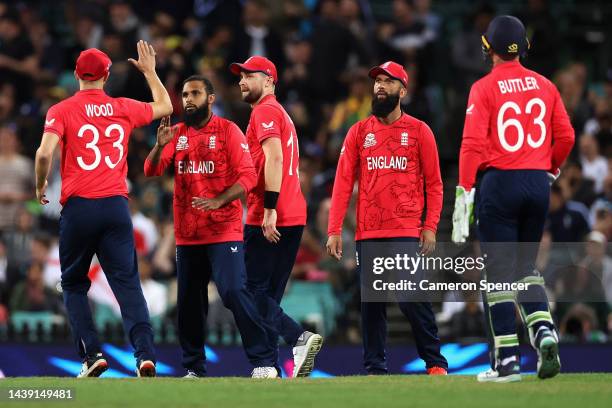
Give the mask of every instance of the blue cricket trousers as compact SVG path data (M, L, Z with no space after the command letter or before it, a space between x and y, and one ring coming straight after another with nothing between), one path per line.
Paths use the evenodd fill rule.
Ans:
M177 245L178 299L177 297L179 338L183 353L182 363L185 368L201 375L206 375L206 357L204 351L208 305L207 285L212 277L224 306L231 310L240 333L244 349L251 364L256 367L273 367L275 350L269 346L265 327L262 319L256 308L252 294L246 289L246 273L245 269L243 243L238 241L199 245Z
M288 345L294 346L304 329L283 311L280 304L297 255L304 227L298 226L278 227L281 237L279 243L274 244L267 241L260 226L245 225L245 257L247 273L247 287L253 295L258 309L266 324L269 345L275 350L275 365L278 370L278 340L280 335Z
M67 201L61 213L60 222L60 248L61 282L64 301L72 329L75 344L81 357L93 356L102 350L92 318L87 296L91 283L87 276L94 253L97 257L120 307L125 333L134 349L137 361L146 360L156 361L153 343L153 334L146 302L140 284L134 240L133 229L127 198L120 196L105 197L93 200L74 196Z
M365 302L361 301L361 310L362 336L365 369L370 374L384 374L388 373L386 358L387 317L386 310L387 304L383 302ZM410 322L419 357L425 361L427 368L436 366L448 369L447 361L440 351L440 341L434 313L430 302L398 302L399 308ZM407 253L415 253L419 251L417 238L406 237L402 238L368 239L356 241L357 259L364 259L362 251L366 250L368 243L388 242L393 243L405 243ZM361 277L361 267L358 262L357 270Z

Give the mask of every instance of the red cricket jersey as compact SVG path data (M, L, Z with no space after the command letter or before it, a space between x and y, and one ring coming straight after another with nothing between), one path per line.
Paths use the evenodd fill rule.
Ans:
M504 170L521 169L545 170L554 173L566 159L574 143L574 131L558 91L553 83L543 76L522 66L517 60L496 65L490 73L473 84L469 97L464 127L459 166L459 184L469 191L475 182L477 171L489 168L495 168Z
M51 107L47 112L44 131L56 134L60 138L61 156L61 171L62 183L60 203L64 205L68 198L75 196L87 198L99 198L119 195L128 197L128 189L126 181L128 144L132 129L149 124L154 116L151 104L126 98L111 98L102 89L80 90L71 97Z
M273 95L267 95L253 108L246 134L251 154L258 176L257 183L249 195L247 202L248 212L246 224L260 226L263 222L265 182L264 168L265 164L265 157L262 144L267 138L274 137L280 139L283 151L283 169L282 182L277 207L277 226L289 226L306 225L306 202L301 191L299 176L299 147L297 135L294 124L287 113Z
M345 214L352 194L355 178L358 178L357 219L356 240L379 238L406 237L419 237L422 228L436 232L442 207L443 191L437 147L432 131L425 123L405 113L398 120L388 126L373 116L361 120L351 127L345 139L341 150L333 189L328 228L328 235L340 235ZM426 190L427 210L424 224L422 218L424 206L424 185Z
M160 161L157 166L153 166L149 159L145 161L144 171L146 176L160 176L172 162L175 176L173 208L176 243L180 245L196 245L243 240L242 203L237 199L216 210L204 211L192 207L192 197L214 198L238 182L247 193L255 185L256 176L245 137L237 125L230 121L213 115L208 123L199 130L181 123L173 126L174 138L163 149Z

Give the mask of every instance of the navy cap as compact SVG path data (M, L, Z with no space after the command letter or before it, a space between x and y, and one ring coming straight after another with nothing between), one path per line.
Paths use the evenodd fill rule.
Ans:
M492 51L497 54L503 56L522 56L526 53L530 46L529 42L526 35L526 30L522 22L516 17L508 15L503 15L494 18L490 23L485 34L481 38L484 51Z

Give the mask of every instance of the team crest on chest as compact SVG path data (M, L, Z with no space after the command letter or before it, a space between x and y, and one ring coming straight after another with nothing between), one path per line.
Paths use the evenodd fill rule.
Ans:
M215 149L216 147L216 135L211 135L209 138L209 146L208 144L209 149Z
M408 146L408 133L406 132L402 132L401 135L401 146Z
M372 146L376 145L377 142L374 133L368 133L366 136L364 143L364 148L372 147Z
M186 150L189 148L187 136L183 135L180 135L177 142L176 149L178 151Z

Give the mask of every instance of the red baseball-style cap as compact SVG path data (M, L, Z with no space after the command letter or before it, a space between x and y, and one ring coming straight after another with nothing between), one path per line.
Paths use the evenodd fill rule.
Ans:
M369 77L375 79L377 75L383 74L398 80L406 87L408 83L408 75L403 66L395 62L391 61L388 61L380 65L373 67L369 72Z
M79 78L83 80L92 81L98 80L108 74L110 67L112 63L109 57L103 52L95 48L91 48L81 52L76 62L76 73Z
M237 63L232 63L230 66L230 71L235 75L240 75L240 72L260 72L270 76L273 78L275 85L278 80L277 71L275 66L273 62L266 58L261 56L250 56L243 64Z

